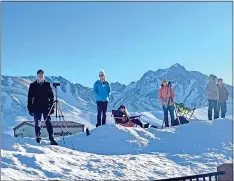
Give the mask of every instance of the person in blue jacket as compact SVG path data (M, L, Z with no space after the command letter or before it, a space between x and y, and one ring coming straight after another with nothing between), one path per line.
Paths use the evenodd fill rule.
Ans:
M97 108L97 122L96 127L103 125L106 123L106 113L109 100L109 96L111 91L109 83L107 82L105 78L105 74L104 70L101 70L99 73L99 80L97 80L94 84L93 90L96 98Z

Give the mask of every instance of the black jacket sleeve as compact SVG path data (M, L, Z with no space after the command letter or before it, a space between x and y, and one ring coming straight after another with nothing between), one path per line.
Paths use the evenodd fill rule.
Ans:
M33 88L32 84L30 84L28 94L28 100L27 107L29 112L32 112L32 108L33 94Z
M54 101L54 96L50 83L48 83L48 94L49 102L50 106L52 106Z
M225 96L226 100L228 100L229 94L229 93L226 87L225 86L226 98Z

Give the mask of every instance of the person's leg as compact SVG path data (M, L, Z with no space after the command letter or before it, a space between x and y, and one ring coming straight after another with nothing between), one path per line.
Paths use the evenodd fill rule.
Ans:
M221 110L221 118L225 118L225 115L227 110L226 106L226 102L222 102L221 104L220 102Z
M49 114L46 112L44 113L43 114L43 115L47 129L49 137L50 142L51 141L54 141L53 129L51 121L51 117L47 115Z
M215 119L219 118L218 111L218 101L216 100L213 101L214 113L214 119Z
M100 126L101 124L101 116L102 110L101 105L102 105L100 101L97 101L97 113L98 111L97 116L97 122L96 127Z
M103 102L102 107L102 125L105 125L106 123L106 114L108 103L109 102Z
M35 128L35 133L37 138L39 138L41 135L41 128L39 126L39 121L41 120L42 114L43 113L37 112L34 113Z
M217 113L218 119L220 114L220 108L221 109L222 109L221 106L221 102L218 102L217 105ZM222 110L221 111L222 112ZM222 114L222 113L221 113L221 114Z
M141 126L139 127L143 127L143 123L138 119L132 119L131 122L135 124Z
M178 124L175 123L174 112L174 106L172 105L168 107L168 109L170 114L171 120L171 125L174 126Z
M168 116L168 108L165 106L163 106L164 116L165 126L168 127L169 127Z
M223 114L224 118L226 117L227 109L227 104L225 100L224 105L224 116Z
M213 103L212 105L212 100L208 100L208 119L211 120L212 120L212 113L213 105L212 107Z

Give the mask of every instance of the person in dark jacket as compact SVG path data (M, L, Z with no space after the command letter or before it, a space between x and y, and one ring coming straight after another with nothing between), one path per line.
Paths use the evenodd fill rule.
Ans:
M135 124L143 128L147 128L149 127L149 123L143 124L139 119L135 118L131 119L129 114L125 105L121 104L119 108L118 107L118 112L113 116L115 117L119 117L116 119L116 123L121 124L125 124L129 122L130 121ZM155 128L159 128L156 126L151 125L151 127Z
M221 111L221 118L225 118L225 115L227 111L226 101L227 101L229 94L227 90L223 85L223 79L219 78L221 79L218 79L218 83L217 85L219 93L218 106L217 110L218 112L218 116L219 118L220 109Z
M212 110L214 110L214 119L217 119L219 117L218 114L218 105L219 93L218 89L216 85L216 81L217 77L215 75L211 74L209 77L209 81L206 88L208 101L209 105L208 106L208 119L211 120L212 120Z
M51 119L50 115L48 115L52 105L53 105L54 99L54 95L51 87L49 82L45 81L44 75L44 71L42 70L38 70L37 73L37 78L38 78L35 82L31 83L29 88L28 95L28 103L27 107L30 115L35 117L34 118L35 122L35 128L36 140L39 144L40 143L41 137L41 129L39 126L39 122L43 115L47 129L51 145L58 145L56 141L54 140L52 122L51 124ZM55 113L54 112L53 108L50 114L51 114Z
M97 122L96 127L106 124L106 113L109 100L109 96L111 91L110 86L108 82L109 81L106 81L104 69L99 72L99 80L97 80L94 84L93 90L96 98L97 108L97 113L98 111L97 118Z

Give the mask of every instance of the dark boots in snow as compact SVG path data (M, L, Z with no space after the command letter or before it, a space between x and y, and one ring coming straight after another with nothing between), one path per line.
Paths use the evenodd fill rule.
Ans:
M36 140L37 143L40 143L41 139L40 137L37 137Z
M54 140L49 140L51 141L50 144L51 145L58 145L58 143Z
M149 127L149 123L145 123L147 124L144 124L144 128L148 128Z

